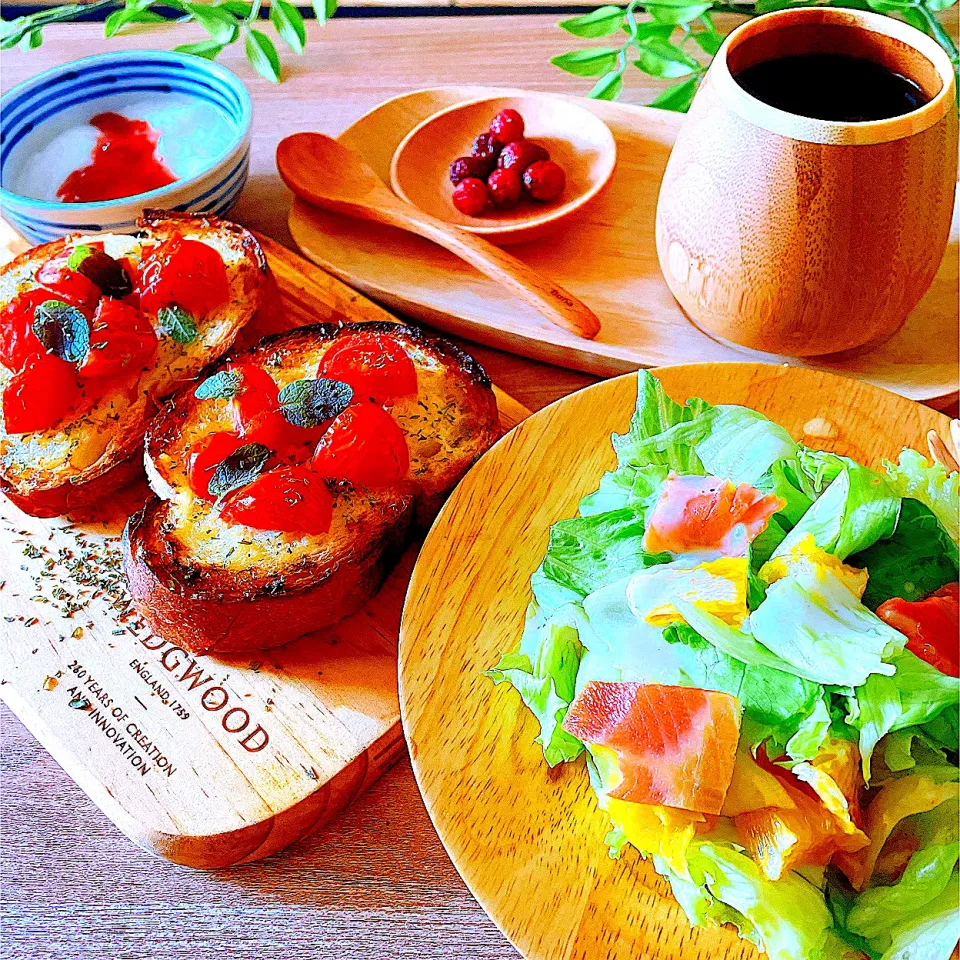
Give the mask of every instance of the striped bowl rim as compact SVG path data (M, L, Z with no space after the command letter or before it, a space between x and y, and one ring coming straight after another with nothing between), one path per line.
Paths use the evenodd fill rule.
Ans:
M86 97L65 99L71 92L75 93L81 76L86 70L94 83L107 74L104 68L125 70L131 77L146 73L155 81L165 78L193 83L193 89L182 88L176 91L198 98L197 87L205 81L209 89L221 95L220 102L204 96L224 113L234 129L234 135L224 150L193 176L150 191L112 200L65 204L59 201L43 201L18 194L0 185L0 201L21 208L39 211L63 211L65 207L78 214L110 211L131 205L162 207L164 197L191 187L210 177L211 173L248 141L252 119L252 106L249 94L240 80L226 68L198 57L166 51L146 50L99 54L87 57L53 68L17 85L0 98L0 113L3 117L3 129L0 136L0 177L11 152L28 129L7 146L6 139L21 132L14 125L43 109L42 122L77 103L102 98L111 92L138 91L128 86L122 91L111 91L106 88L89 91ZM228 101L234 112L228 112L224 105ZM10 120L10 112L20 108L19 112Z

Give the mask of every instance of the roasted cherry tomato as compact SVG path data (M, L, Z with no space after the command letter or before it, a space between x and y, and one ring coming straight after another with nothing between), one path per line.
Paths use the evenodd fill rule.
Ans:
M209 492L209 483L217 466L246 442L236 434L227 432L213 433L204 440L190 456L188 462L188 476L191 489L200 497L211 501L215 499Z
M951 583L939 589L923 600L911 602L901 598L893 598L880 605L876 612L878 616L908 638L906 648L944 674L954 677L960 676L960 583Z
M21 371L28 361L45 352L40 341L33 332L33 326L36 308L52 297L50 291L35 288L14 297L0 312L0 363L12 371Z
M224 504L220 515L227 521L266 530L312 535L322 534L329 530L332 519L333 500L321 477L304 467L286 466L263 473L250 484L230 494Z
M51 354L42 352L29 360L26 366L9 381L3 393L3 409L6 431L11 434L16 434L48 430L54 427L74 409L80 396L75 366Z
M236 432L242 436L248 436L270 413L279 416L278 394L279 389L275 381L263 368L251 363L230 363L223 368L223 372L233 374L239 377L237 391L230 401L230 408Z
M409 466L409 456L404 433L390 414L373 403L359 403L349 407L335 419L318 444L312 462L312 468L323 477L348 481L359 486L374 487L386 486L398 482L406 476Z
M157 345L156 335L151 325L136 307L119 300L104 298L99 303L91 324L90 349L80 368L81 376L89 378L112 376L139 369L154 355Z
M159 244L141 261L137 288L141 309L148 313L156 313L161 307L176 304L189 312L198 320L229 300L230 292L228 275L222 257L214 248L202 242L175 236Z
M58 257L43 264L36 275L36 280L55 295L56 299L62 300L81 309L88 317L92 315L103 295L99 287L85 276L68 267L66 257ZM48 294L47 299L53 298Z
M318 376L345 382L353 388L357 400L371 399L380 404L417 392L416 370L412 360L395 339L381 333L359 333L337 340L324 355L319 366Z

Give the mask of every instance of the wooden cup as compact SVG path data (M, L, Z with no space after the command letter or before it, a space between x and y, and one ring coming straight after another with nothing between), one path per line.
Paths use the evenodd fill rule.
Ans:
M957 178L957 118L953 72L947 55L934 40L908 25L873 12L816 7L781 11L753 19L731 33L714 59L669 159L658 200L655 242L664 279L689 317L709 335L753 349L800 356L821 355L850 349L893 336L929 287L943 257L949 233ZM870 59L917 82L929 100L922 108L886 120L848 123L818 120L782 112L749 95L733 76L752 64L784 56L814 53L841 53Z

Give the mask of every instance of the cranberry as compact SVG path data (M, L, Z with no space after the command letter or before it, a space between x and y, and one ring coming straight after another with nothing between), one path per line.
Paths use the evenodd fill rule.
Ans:
M506 210L512 209L518 203L522 188L521 176L517 167L493 170L488 179L487 186L491 201L495 207Z
M476 178L466 178L456 188L452 196L453 203L457 210L467 216L477 216L483 212L487 205L489 198L487 187L483 180Z
M536 162L549 160L549 153L541 145L529 140L518 140L507 144L502 150L498 159L498 167L506 169L517 166L519 171L523 171L532 164Z
M485 166L481 176L486 176L496 167L501 148L491 133L487 132L479 135L475 140L471 149L471 156L482 162Z
M489 174L490 170L488 162L477 157L469 156L455 159L450 167L449 176L452 183L456 185L466 178L474 178L483 179Z
M498 113L491 123L490 130L497 142L502 145L523 139L525 128L524 120L518 111L511 109L504 109Z
M525 169L523 176L524 189L528 196L535 200L543 202L548 202L558 198L565 188L566 177L563 169L557 164L548 160L534 163Z

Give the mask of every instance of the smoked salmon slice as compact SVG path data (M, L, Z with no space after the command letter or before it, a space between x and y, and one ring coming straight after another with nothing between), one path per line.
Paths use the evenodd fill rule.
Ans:
M740 701L730 694L687 687L639 683L590 681L574 700L563 723L563 728L586 743L605 746L617 753L622 780L608 791L611 797L641 804L657 804L712 815L719 815L733 775L740 728Z
M766 527L770 517L787 505L783 499L773 494L765 495L748 483L736 484L713 476L679 475L671 471L664 483L660 497L649 517L642 544L648 553L670 552L676 554L700 550L716 550L729 557L745 556L748 546Z

